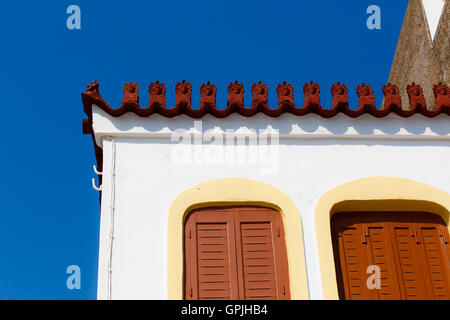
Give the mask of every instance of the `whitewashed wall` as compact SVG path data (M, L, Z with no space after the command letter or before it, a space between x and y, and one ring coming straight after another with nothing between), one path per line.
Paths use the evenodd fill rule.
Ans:
M171 140L174 130L188 130L199 133L199 122L194 130L194 120L185 116L169 119L156 115L143 119L131 113L118 118L112 118L94 105L94 129L97 142L104 149L104 170L100 238L100 254L98 282L98 299L107 299L107 264L109 257L109 243L111 178L109 174L111 167L111 141L108 137L114 137L116 146L115 207L113 255L112 266L112 299L166 299L167 229L169 207L177 195L195 185L219 178L238 177L253 179L270 184L284 191L296 205L302 217L304 242L310 299L323 299L315 231L314 212L318 199L329 190L346 182L363 177L386 176L409 178L450 192L450 127L446 114L430 120L419 114L407 119L392 115L384 119L377 119L367 115L352 120L342 114L328 120L312 115L301 117L286 114L274 120L262 114L249 118L234 115L222 120L207 116L201 119L201 130L214 129L216 133L228 130L237 136L249 129L264 130L269 126L279 131L279 146L274 149L276 156L267 159L269 163L216 164L206 165L201 157L194 158L200 163L176 163L180 161L174 158L174 151L180 144ZM192 150L194 156L203 155L214 148L209 142L202 145L188 145L184 147ZM225 151L235 150L258 152L266 146L247 146L224 146ZM267 172L266 168L275 168L273 172Z

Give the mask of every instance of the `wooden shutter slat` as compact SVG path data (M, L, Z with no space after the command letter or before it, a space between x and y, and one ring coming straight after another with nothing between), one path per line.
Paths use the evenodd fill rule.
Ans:
M256 281L270 281L274 283L276 283L272 274L268 273L247 273L245 277L246 281L247 284L247 282Z
M249 300L254 299L267 298L271 298L272 300L276 300L277 296L276 288L272 287L268 287L260 286L262 287L252 288L247 288L246 291L247 297Z
M268 276L269 277L265 277L259 278L261 277L257 277L253 278L256 280L252 280L251 278L247 278L246 284L246 288L254 290L255 289L262 288L266 289L269 288L273 288L276 286L276 282L273 278Z
M254 266L258 266L267 265L274 266L274 265L271 259L266 257L262 258L248 258L248 256L245 262L244 260L244 265L248 267Z

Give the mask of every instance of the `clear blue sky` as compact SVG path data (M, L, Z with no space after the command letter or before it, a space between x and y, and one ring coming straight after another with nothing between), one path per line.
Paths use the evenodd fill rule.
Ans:
M345 82L349 87L351 105L357 102L355 87L363 82L374 85L378 105L382 98L381 87L387 81L408 0L367 0L319 1L279 0L135 1L75 1L2 1L0 5L0 100L3 136L1 146L0 165L2 169L1 189L0 260L0 299L96 299L99 219L98 194L90 187L94 157L91 137L82 135L81 121L84 117L80 94L91 81L98 79L102 96L113 106L119 106L122 98L122 85L130 80L139 84L141 105L148 105L148 85L157 79L166 83L168 104L173 105L175 83L183 79L191 81L193 88L193 105L199 105L199 84L210 80L218 86L217 104L225 106L227 82L238 80L245 84L247 104L250 100L250 85L260 80L269 85L271 106L276 104L275 85L286 79L295 86L297 101L302 101L302 85L311 80L321 83L323 105L331 105L330 85L338 81ZM382 14L382 30L366 29L366 8L373 4L380 5ZM66 285L66 267L73 264L81 266L81 290L67 290ZM67 30L66 25L66 9L71 3L81 7L81 30Z

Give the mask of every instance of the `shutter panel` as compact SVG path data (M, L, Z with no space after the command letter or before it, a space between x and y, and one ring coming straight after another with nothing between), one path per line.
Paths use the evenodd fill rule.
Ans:
M228 214L227 210L202 210L192 215L186 224L185 230L186 256L186 290L185 295L186 299L214 300L225 299L238 299L234 233L234 227L233 216Z
M238 208L236 218L236 228L237 234L236 240L238 251L238 260L240 279L240 295L241 299L250 300L272 300L289 299L289 283L284 232L282 221L279 213L273 210L265 208Z
M335 247L335 260L339 260L339 265L341 270L338 271L338 277L341 277L340 282L345 286L343 291L345 299L354 300L368 300L373 299L373 293L367 288L366 281L368 277L366 271L369 264L368 258L364 246L364 236L362 226L351 222L354 215L340 215L341 219L335 216L333 229L336 240L334 241Z
M266 208L246 207L233 207L229 208L217 208L196 210L188 216L185 226L185 299L205 300L216 299L256 299L261 300L290 299L289 274L284 230L281 215L274 210Z
M367 253L370 256L369 261L371 265L375 265L380 268L381 278L380 284L381 288L377 290L371 290L375 295L378 294L378 299L383 300L398 300L402 298L399 285L399 280L397 274L397 269L394 257L388 223L383 221L384 218L375 217L368 217L368 221L363 226L367 231L367 246L368 244ZM366 275L367 278L370 275Z
M421 299L426 299L428 295L427 282L424 278L424 273L421 256L418 250L418 246L421 240L414 225L409 222L392 222L391 229L393 240L393 247L395 252L396 260L398 267L398 273L401 280L401 287L404 299L411 300Z
M426 226L420 226L419 230L423 245L422 246L426 259L425 260L426 268L430 277L430 282L432 290L432 299L450 299L450 295L448 286L450 283L450 272L449 268L450 264L448 253L448 244L446 240L448 235L448 230L440 225L434 224L430 224Z

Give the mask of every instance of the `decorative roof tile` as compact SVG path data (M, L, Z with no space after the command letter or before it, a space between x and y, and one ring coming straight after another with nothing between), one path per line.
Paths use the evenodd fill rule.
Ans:
M320 101L320 86L312 81L303 86L304 98L304 103L302 107L296 106L294 102L294 89L292 85L285 82L277 86L278 105L275 109L268 106L268 86L260 82L252 85L252 102L250 107L244 107L244 86L238 82L230 83L228 87L228 101L225 109L219 109L216 105L216 86L208 82L200 86L200 108L196 109L191 107L191 95L192 87L190 83L183 80L176 85L175 89L176 95L174 108L168 108L165 101L166 88L164 84L157 81L149 86L150 100L148 108L139 106L138 85L130 82L123 86L124 94L122 104L119 108L112 108L100 95L98 81L93 81L82 95L84 110L90 121L92 110L92 105L96 105L111 116L118 117L128 112L132 112L141 117L147 117L153 114L158 114L169 118L184 114L194 118L200 118L206 114L210 114L218 118L224 118L233 113L237 113L245 117L249 117L259 113L263 113L271 117L277 117L284 113L288 113L298 116L302 116L313 113L325 118L330 118L341 112L354 119L366 113L381 119L392 113L406 118L418 113L431 118L443 113L450 116L450 90L448 86L441 83L433 87L436 101L435 108L427 108L422 89L419 85L413 83L406 88L409 99L409 108L404 108L397 85L389 83L382 88L385 100L384 108L377 108L372 87L363 83L356 90L359 100L357 108L350 108L348 101L348 89L346 85L339 82L331 86L332 102L332 108L322 108ZM91 133L86 122L84 126L84 133Z

